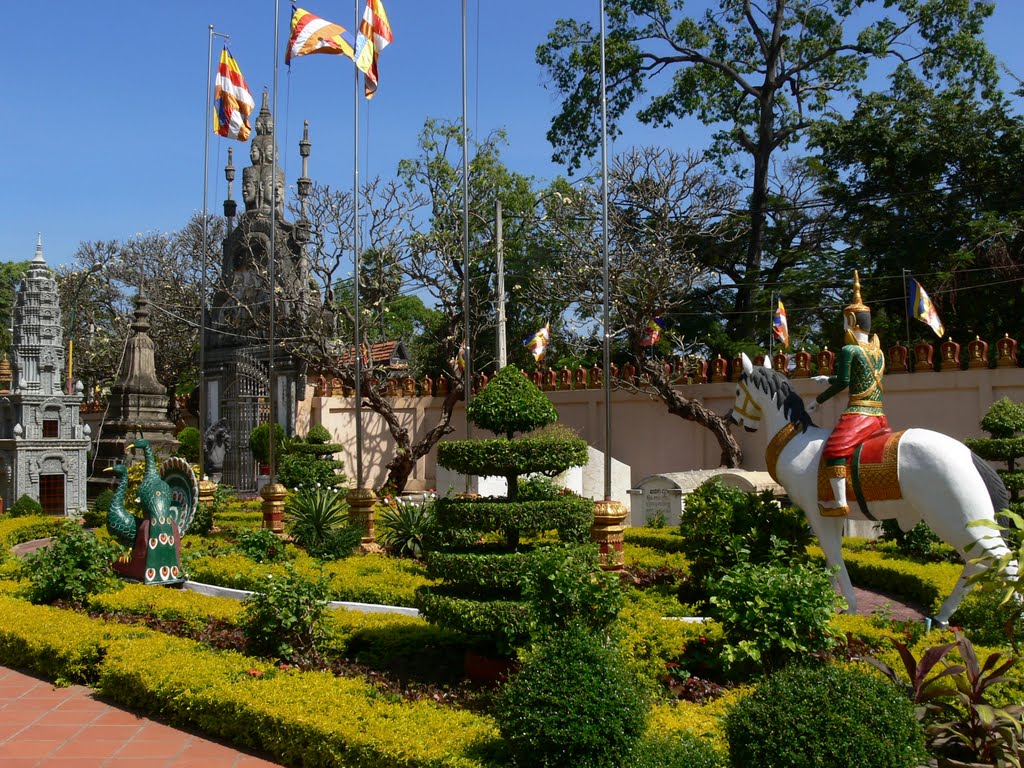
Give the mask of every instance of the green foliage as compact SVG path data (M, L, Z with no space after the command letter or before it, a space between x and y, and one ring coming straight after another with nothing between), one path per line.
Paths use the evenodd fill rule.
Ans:
M488 384L472 401L467 410L467 415L471 422L478 427L509 438L518 432L528 432L555 422L558 418L556 410L547 397L515 366L507 366L495 374Z
M175 450L175 455L185 459L191 463L198 463L200 459L200 433L198 428L189 426L182 429L176 436L179 444Z
M1003 584L991 585L976 589L967 596L950 619L950 625L961 627L972 643L997 647L1011 641L1019 644L1019 638L1024 637L1024 617L1015 600L1004 600L1006 590L998 588Z
M484 498L472 499L446 498L438 499L435 506L438 525L443 528L456 528L490 532L515 530L544 531L558 529L560 541L580 543L588 540L590 527L593 521L593 500L573 495L564 495L555 501L527 501L507 502Z
M684 553L687 545L678 528L653 529L645 527L629 527L624 532L624 539L625 543L662 551L668 553Z
M20 517L42 515L44 512L40 503L30 496L26 494L17 499L8 510L9 517Z
M277 477L280 483L290 489L304 489L320 487L329 488L337 487L345 483L345 475L339 475L336 471L344 462L320 458L316 456L302 453L288 453L280 458Z
M912 703L890 683L864 671L824 664L813 666L790 665L766 679L727 714L725 724L732 765L764 768L891 768L915 768L924 762L923 733L914 716Z
M113 498L113 491L109 490L105 490L96 498L92 509L86 509L82 515L84 525L88 528L106 528L107 514L111 502Z
M530 610L526 603L518 600L492 598L485 600L478 599L460 583L455 587L433 587L418 590L414 605L427 620L444 628L462 633L470 639L472 646L482 653L507 657L513 655L515 650L527 643L531 635L532 623Z
M118 583L110 564L119 556L121 549L109 539L103 539L75 524L66 524L54 536L49 546L25 557L25 568L30 583L29 594L33 603L50 603L59 599L80 603L85 601L88 596L114 587Z
M688 732L683 732L673 737L657 737L645 736L637 745L633 764L634 768L728 768L726 758L707 742Z
M236 549L247 557L258 563L271 563L284 561L287 557L284 543L278 536L268 529L261 528L242 532L237 536Z
M336 490L316 488L310 489L303 488L288 495L285 506L285 520L296 543L314 555L336 545L337 541L332 541L333 532L348 525L348 505L342 493Z
M329 592L326 579L309 580L299 575L289 566L282 578L268 578L265 584L246 600L240 623L249 649L256 654L288 661L299 661L319 658L319 649L325 637L326 610Z
M794 658L831 647L834 642L829 629L829 622L836 609L845 604L832 588L827 572L814 565L793 564L787 565L739 563L711 584L714 617L721 623L725 639L722 655L728 664L743 667L751 664L760 669L770 670L779 668Z
M881 521L881 532L880 540L894 542L898 552L913 558L940 561L950 561L952 557L959 563L959 557L955 552L949 553L941 547L942 541L923 521L918 523L908 531L903 531L895 518Z
M805 558L805 549L812 539L804 515L798 508L780 506L770 493L748 494L714 480L704 484L687 496L685 510L681 517L680 530L684 544L683 552L692 563L692 572L698 587L702 587L706 581L743 560L756 564L770 562L780 559L798 561Z
M1012 438L1016 433L1024 432L1024 405L1011 401L1008 397L1003 397L992 404L980 422L980 427L994 438Z
M392 505L379 506L376 518L376 538L392 555L418 559L423 556L424 544L434 525L434 500L426 500L419 503L397 498Z
M99 494L94 501L93 508L95 512L104 514L108 512L114 497L114 491L110 489L106 489Z
M537 472L559 472L569 467L586 465L588 459L587 444L584 440L527 436L515 439L445 441L437 445L437 461L442 466L464 474L516 476Z
M305 439L308 444L313 445L324 445L329 443L332 437L328 429L321 424L316 424L311 427L308 432Z
M540 500L557 500L566 490L544 475L534 475L519 481L519 500L527 501Z
M604 630L614 621L623 605L623 598L618 575L602 571L599 566L596 548L587 546L568 549L563 547L546 547L539 550L532 557L531 567L521 580L524 599L529 603L535 624L542 633L565 630L572 626L581 626L593 631Z
M249 439L249 447L254 457L259 463L264 464L269 463L269 427L268 423L262 423L251 431ZM275 444L275 455L279 457L283 454L283 448L286 438L284 430L279 424L274 424Z
M518 768L613 768L630 764L629 758L644 728L647 706L645 690L618 652L600 636L579 628L552 634L528 656L520 672L505 685L494 711L494 717Z

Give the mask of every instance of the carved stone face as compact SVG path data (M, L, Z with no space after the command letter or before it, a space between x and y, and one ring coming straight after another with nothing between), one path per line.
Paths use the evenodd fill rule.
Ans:
M276 189L276 206L278 214L283 214L284 208L284 176L279 168L275 174L272 166L267 166L262 169L261 176L261 196L260 207L269 208L273 199L274 190Z
M254 210L257 206L257 195L259 183L258 169L254 167L244 167L242 174L242 195L246 210Z

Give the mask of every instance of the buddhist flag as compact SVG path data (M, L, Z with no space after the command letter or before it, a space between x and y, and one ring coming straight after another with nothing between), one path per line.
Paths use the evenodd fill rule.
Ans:
M908 295L910 304L909 309L911 316L925 323L941 338L944 334L944 327L934 306L924 289L914 278L910 277L908 281Z
M327 21L301 8L296 8L293 4L293 13L291 23L291 35L286 53L286 65L292 57L316 53L341 54L354 59L354 51L350 36L342 26Z
M461 343L455 359L456 366L460 372L465 371L466 365L466 347L465 343Z
M393 40L391 28L381 0L368 0L356 39L354 61L358 69L364 73L366 99L371 99L376 91L378 80L377 61L381 51Z
M237 63L225 45L221 55L215 85L214 132L220 136L247 142L251 132L249 116L254 108L255 103Z
M773 335L777 338L784 348L788 348L790 342L789 337L788 324L786 312L781 297L778 301L777 308L773 316Z
M550 341L550 323L547 324L530 337L524 340L523 343L532 353L536 362L540 362L544 357Z
M661 332L666 323L659 317L655 317L648 323L643 332L639 345L649 347L655 345L660 338Z

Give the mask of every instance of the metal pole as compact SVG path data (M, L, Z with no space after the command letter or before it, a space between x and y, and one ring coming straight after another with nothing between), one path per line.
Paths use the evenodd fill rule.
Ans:
M774 292L770 290L769 297L769 361L771 361L773 356L773 345L775 333L774 322L774 313L772 308L775 306L774 297Z
M276 130L278 79L277 50L279 18L279 0L275 0L272 94L272 111L273 117L271 134L272 178L269 268L269 297L268 369L269 373L268 454L269 471L268 486L276 484L276 432L274 428L277 424L276 407L277 388L275 366L275 333L276 297L276 235L277 201L276 171L278 162L277 155Z
M902 277L904 297L905 317L907 345L907 352L908 370L913 370L909 365L917 363L913 359L911 347L910 320L910 314L911 310L909 301L907 277L909 272L904 268L902 271Z
M605 41L606 36L604 0L599 0L600 10L600 60L601 116L602 129L601 146L602 189L602 242L603 264L603 366L604 370L603 393L605 405L604 494L605 501L612 501L612 474L611 470L612 446L611 389L611 345L609 300L610 284L608 214L608 164Z
M472 396L472 385L473 377L470 323L470 279L469 234L469 172L468 127L467 28L467 7L466 0L462 0L462 107L463 191L462 241L463 251L463 296L465 365L464 374L464 392L467 416L466 421L466 429L467 439L471 437L471 425L468 414ZM466 479L468 493L469 475Z
M363 439L361 393L362 357L360 321L360 279L361 269L359 203L359 175L358 171L359 161L358 121L359 111L359 69L354 68L354 137L353 224L354 292L355 382L354 386L356 425L356 454L357 476L356 488L362 489L364 474L362 450ZM355 0L356 30L358 31L360 22L359 9L359 0Z
M505 298L503 225L502 203L499 198L495 203L496 212L495 217L496 264L497 274L497 358L499 370L505 367L507 363L506 330Z

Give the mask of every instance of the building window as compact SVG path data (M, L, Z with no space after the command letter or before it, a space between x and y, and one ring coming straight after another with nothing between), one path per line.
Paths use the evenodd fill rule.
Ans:
M59 437L59 421L56 419L43 419L43 438L55 438Z
M45 514L65 514L65 500L64 496L65 484L65 476L61 474L42 474L40 478L40 503Z

